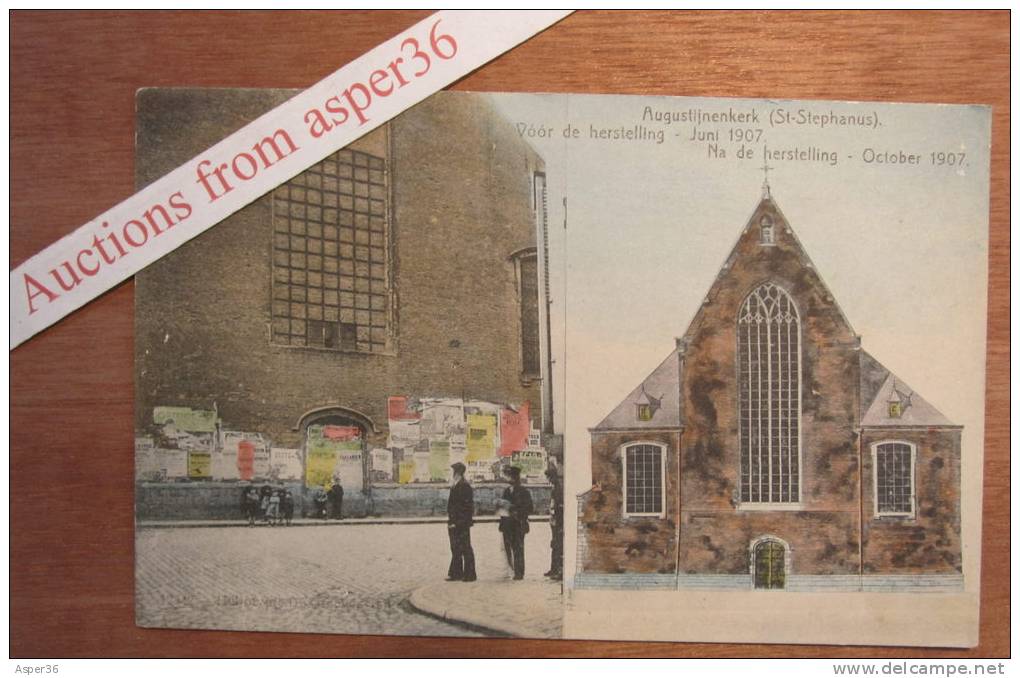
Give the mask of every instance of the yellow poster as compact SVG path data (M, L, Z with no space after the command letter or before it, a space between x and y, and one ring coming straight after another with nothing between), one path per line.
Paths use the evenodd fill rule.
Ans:
M405 484L412 482L415 470L415 462L412 458L408 460L404 460L399 463L399 474L398 483Z
M328 447L309 446L307 453L306 466L306 486L328 487L331 483L337 459L336 450Z
M153 416L154 423L161 426L172 422L177 430L192 432L215 432L216 426L217 413L213 411L194 410L186 407L161 407L154 407Z
M188 478L211 478L211 464L212 466L211 454L207 452L197 452L193 451L188 453Z
M468 414L467 419L467 462L493 460L496 455L495 442L497 419L495 415L479 414Z

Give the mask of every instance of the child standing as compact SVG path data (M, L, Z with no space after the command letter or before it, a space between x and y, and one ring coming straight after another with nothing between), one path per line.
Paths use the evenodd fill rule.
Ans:
M266 517L268 523L272 526L278 523L280 518L281 491L275 489L270 496Z

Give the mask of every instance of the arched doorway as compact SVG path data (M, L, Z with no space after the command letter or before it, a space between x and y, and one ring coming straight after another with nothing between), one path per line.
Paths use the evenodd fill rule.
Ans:
M365 480L367 437L376 431L374 424L370 418L354 410L334 406L313 410L302 415L297 426L303 436L303 454L305 467L304 484L308 490L328 489L339 476L345 493L361 493L365 491Z
M786 543L776 537L763 537L753 543L751 549L751 572L755 589L785 589L787 577L789 569L789 548Z

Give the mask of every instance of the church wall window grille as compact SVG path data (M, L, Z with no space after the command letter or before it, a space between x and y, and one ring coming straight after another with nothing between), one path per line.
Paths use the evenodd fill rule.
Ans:
M518 303L519 307L521 372L522 379L526 382L541 378L541 351L538 254L536 248L528 248L513 255L516 270Z
M877 443L872 446L873 452L875 507L875 514L879 516L913 516L915 508L914 473L916 448L913 444L896 441Z
M752 291L744 301L737 318L737 340L741 470L740 499L745 504L797 504L800 500L801 339L799 314L791 297L783 288L773 283L764 283Z
M271 341L275 344L372 353L391 351L391 245L387 170L385 158L345 148L273 190L273 260Z
M664 492L665 466L665 449L662 445L650 443L634 443L623 446L622 453L624 484L624 515L665 516Z

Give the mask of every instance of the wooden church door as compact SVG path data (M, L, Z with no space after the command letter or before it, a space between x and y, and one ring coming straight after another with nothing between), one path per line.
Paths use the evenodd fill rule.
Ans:
M756 589L780 589L785 588L785 547L777 541L766 540L756 546L754 552L754 585Z

